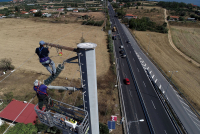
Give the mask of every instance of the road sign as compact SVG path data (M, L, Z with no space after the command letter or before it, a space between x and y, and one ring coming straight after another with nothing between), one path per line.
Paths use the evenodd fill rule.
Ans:
M108 121L108 129L115 129L115 121Z
M117 121L117 116L111 116L111 121Z

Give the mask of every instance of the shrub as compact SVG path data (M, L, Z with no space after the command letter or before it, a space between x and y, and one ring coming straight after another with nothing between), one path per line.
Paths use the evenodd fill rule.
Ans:
M13 70L15 68L12 64L12 59L4 58L0 60L0 69L3 70L7 71L8 70Z
M109 130L107 126L108 125L105 125L101 123L99 123L99 128L100 134L109 134Z

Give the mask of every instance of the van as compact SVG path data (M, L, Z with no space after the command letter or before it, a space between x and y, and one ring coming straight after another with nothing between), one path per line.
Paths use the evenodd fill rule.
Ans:
M125 48L121 45L120 48L121 49Z

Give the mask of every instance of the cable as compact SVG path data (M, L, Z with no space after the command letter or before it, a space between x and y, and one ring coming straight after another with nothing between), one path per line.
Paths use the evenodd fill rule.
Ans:
M32 101L36 95L28 102L28 103L24 108L18 115L14 120L4 132L3 134L5 134L10 127L12 123L13 124L21 114L27 107L30 103L31 101L32 103Z
M24 62L17 68L10 72L10 74L8 74L5 78L0 81L0 83L3 81L15 71L18 69L24 64L32 58L35 54L30 57L28 58L30 59L28 59Z

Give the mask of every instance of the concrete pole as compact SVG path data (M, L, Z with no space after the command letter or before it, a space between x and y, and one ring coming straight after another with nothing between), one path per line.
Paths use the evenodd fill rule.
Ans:
M97 45L93 43L81 43L77 45L78 49L79 63L81 72L80 70L80 72L82 80L82 86L84 94L85 110L88 111L90 128L88 132L90 134L99 134L99 124L98 105L97 84L96 67L96 63L95 48Z

